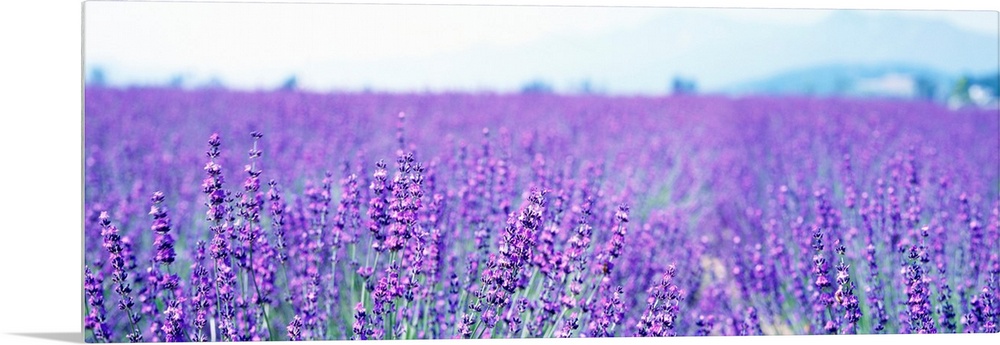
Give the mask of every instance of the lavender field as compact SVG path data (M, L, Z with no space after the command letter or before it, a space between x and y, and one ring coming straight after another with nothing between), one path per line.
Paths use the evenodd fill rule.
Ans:
M998 332L1000 295L1000 119L996 110L948 110L937 104L904 101L789 98L727 98L711 96L635 97L537 94L421 94L266 92L88 87L84 98L84 319L87 342L234 341L346 339L728 336L738 335Z

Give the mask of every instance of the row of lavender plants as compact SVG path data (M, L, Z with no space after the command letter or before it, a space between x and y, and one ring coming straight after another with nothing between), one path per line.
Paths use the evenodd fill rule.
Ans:
M153 88L113 89L88 87L85 94L84 319L87 342L459 338L596 337L810 334L998 332L1000 273L1000 122L995 111L950 111L928 103L797 98L645 97L467 94L319 94L300 92L189 91Z

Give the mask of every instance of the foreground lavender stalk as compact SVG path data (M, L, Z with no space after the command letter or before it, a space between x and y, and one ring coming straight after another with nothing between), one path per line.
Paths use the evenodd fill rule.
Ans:
M676 274L676 269L674 265L670 265L664 273L656 286L651 289L647 301L648 305L637 326L638 335L659 337L676 335L674 329L677 318L680 313L680 305L684 298L684 291L675 285L674 281Z
M213 134L209 140L209 149L207 153L210 160L204 168L208 177L202 182L202 190L208 197L208 210L206 220L212 223L211 230L214 235L211 242L211 254L215 264L215 273L214 285L216 292L216 310L219 323L218 328L222 336L227 340L234 341L238 339L235 316L236 286L236 277L230 257L231 248L229 235L233 230L223 223L229 212L226 206L228 194L223 188L224 179L221 171L222 167L214 161L222 153L219 149L221 140L218 134Z
M837 275L836 277L837 289L834 295L835 300L843 309L842 321L846 323L841 330L843 334L853 334L857 333L857 324L861 317L861 312L859 302L854 292L855 286L851 279L849 270L850 266L846 263L844 257L846 250L842 245L837 248L838 255L840 256L840 262L837 266Z
M906 302L907 308L906 312L908 319L907 330L912 333L936 333L937 331L931 316L932 311L931 307L930 287L929 285L930 279L925 276L923 265L929 261L922 240L920 245L915 245L910 247L907 257L909 262L902 270L903 275L906 280L906 292L907 298ZM923 237L927 237L927 228L922 229Z
M171 234L171 222L166 209L162 206L165 196L163 192L156 191L151 198L152 204L149 213L154 219L151 229L155 234L154 247L156 251L153 261L161 266L165 273L158 273L160 280L159 284L166 296L160 296L161 301L167 307L164 311L167 320L161 327L166 342L176 342L185 341L185 327L183 317L183 307L180 300L179 285L179 276L172 272L171 265L175 259L174 240ZM158 270L161 268L153 268Z
M131 296L132 289L128 279L129 274L126 268L126 262L124 252L124 245L122 239L116 226L111 223L110 217L106 211L100 214L100 223L103 229L102 234L104 241L104 248L109 252L109 262L111 263L113 271L111 279L114 285L114 291L119 295L120 299L118 305L118 309L124 312L132 331L127 334L128 341L132 342L141 342L143 338L138 324L140 320L140 316L132 309L134 302Z
M206 252L206 243L199 240L195 247L194 262L191 267L191 276L190 281L192 285L192 290L190 304L194 313L194 318L192 322L192 333L189 337L192 341L199 342L204 342L209 340L208 334L206 334L206 327L208 323L209 315L210 310L214 304L213 298L214 292L211 275L209 269L205 266Z
M509 307L511 302L510 296L519 289L518 283L522 268L526 266L530 257L532 242L540 225L542 215L544 211L544 191L536 190L530 192L527 205L523 207L516 217L512 214L508 219L499 247L500 255L491 254L483 273L483 287L476 295L477 300L469 307L480 313L478 322L464 334L468 338L479 338L486 332L494 328L499 318L499 313Z
M261 183L259 177L262 171L256 167L256 160L261 157L262 151L257 148L258 142L263 136L261 132L255 131L250 134L253 139L253 146L249 153L251 164L246 166L245 170L248 175L244 183L244 193L240 203L242 216L245 224L241 229L240 239L247 253L246 264L253 290L252 303L257 306L259 314L263 316L264 327L270 340L275 340L270 327L270 323L266 306L270 298L264 294L259 286L265 282L258 283L258 270L266 276L264 269L259 267L254 258L255 248L260 245L261 231L258 225L260 221L260 211L263 206L263 195L259 192ZM265 253L260 253L259 256Z
M84 285L88 306L90 310L85 319L85 327L93 332L96 342L109 342L111 337L107 323L103 292L103 280L92 273L90 267L86 267Z

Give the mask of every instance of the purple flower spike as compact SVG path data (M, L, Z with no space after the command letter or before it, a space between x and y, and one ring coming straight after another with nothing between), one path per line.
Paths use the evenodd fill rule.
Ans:
M912 246L908 252L909 263L901 269L905 280L907 327L908 333L936 333L936 328L931 316L932 312L929 283L930 279L925 277L924 270L920 260L921 254L921 250L916 246Z
M295 315L292 321L287 325L287 331L288 337L290 341L303 341L302 331L303 325L302 319L299 315Z
M369 203L368 215L371 220L369 223L369 229L373 236L372 248L378 251L384 251L383 241L385 241L387 235L385 229L390 223L390 218L387 209L389 204L386 191L388 174L385 163L380 160L376 165L376 170L374 174L370 189L373 195Z
M205 265L206 253L206 243L199 240L195 247L194 262L191 267L191 274L190 281L194 290L191 294L190 304L194 313L194 319L192 323L192 331L194 332L190 337L191 341L202 342L209 341L208 336L205 332L205 328L208 322L208 314L214 303L212 299L215 291L212 282L211 273Z
M614 232L612 235L611 240L607 245L606 252L602 254L600 262L602 275L608 275L614 266L614 261L620 256L625 245L625 237L627 233L627 225L628 221L629 207L623 203L618 208L615 214L615 218L618 223L614 228Z
M354 311L355 321L352 328L353 332L353 340L365 340L370 339L371 334L368 325L368 317L366 311L362 302L360 302L355 306Z
M140 320L140 315L133 311L134 302L131 296L132 288L128 280L129 270L126 250L126 246L115 225L111 224L110 217L107 212L102 212L99 218L99 221L102 227L102 234L104 247L110 255L109 260L112 266L112 281L114 285L114 291L119 295L120 299L118 305L118 309L124 311L131 327L127 337L132 342L141 342L143 337L138 324Z
M88 314L85 318L85 327L93 332L95 340L99 342L110 342L111 335L106 317L106 313L104 305L104 298L103 279L93 274L90 267L85 267L85 273L84 288L90 310Z
M166 265L173 263L176 256L174 249L174 238L170 235L171 227L171 222L166 209L162 204L164 197L164 192L156 191L151 199L153 203L149 213L154 219L151 228L155 232L154 248L156 251L153 261Z
M179 300L171 300L163 313L167 320L161 328L161 329L165 336L165 342L180 342L184 341L184 311Z
M671 264L663 274L659 282L651 288L647 299L648 303L647 307L636 326L638 336L664 337L677 335L674 329L680 315L680 307L685 295L684 291L675 284L676 266ZM711 329L712 317L707 320L699 318L700 329ZM707 331L703 334L698 335L708 335Z
M857 323L862 317L859 301L854 292L855 287L850 277L849 270L850 266L845 262L844 255L846 249L840 245L837 250L841 258L840 262L837 266L837 272L836 281L838 286L834 296L835 301L844 309L843 321L847 323L842 330L842 334L853 334L857 333Z

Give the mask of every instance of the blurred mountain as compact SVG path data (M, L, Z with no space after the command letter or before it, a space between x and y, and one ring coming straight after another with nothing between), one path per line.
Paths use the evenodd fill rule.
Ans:
M967 105L994 106L1000 97L1000 71L975 74L963 74L947 73L927 67L917 66L900 63L885 63L870 65L857 64L853 65L842 64L826 65L789 71L764 79L740 84L724 89L723 93L735 95L760 94L771 95L796 95L920 99L947 103L952 106L958 107Z
M790 35L789 45L810 46L809 52L825 59L813 59L813 65L788 64L793 67L784 71L723 87L716 91L731 94L756 94L873 97L889 97L953 102L956 94L968 92L969 86L982 102L998 98L998 36L964 31L942 21L902 16L899 12L870 12L840 11L813 27ZM784 57L780 58L804 62L810 60L806 56ZM814 44L804 44L805 40L813 40Z
M330 90L376 90L394 92L478 91L633 94L700 93L745 94L749 93L834 95L888 95L896 97L948 98L959 77L995 79L999 58L997 32L965 30L941 19L899 11L735 9L594 7L572 9L611 16L621 12L642 11L644 20L586 31L564 31L514 43L481 41L432 54L400 54L354 59L342 56L300 64L276 62L266 68L273 77L265 77L259 66L234 75L190 75L175 71L148 72L108 64L102 72L88 75L87 83L117 85L155 80L183 86L200 85L199 80L226 80L229 87L276 88L292 85L295 89ZM352 46L321 43L316 48L350 51ZM297 76L293 84L288 84L287 75ZM210 60L202 70L211 71ZM347 42L363 47L366 42ZM980 94L991 89L985 88L972 94Z
M379 61L398 78L415 82L430 77L430 88L447 88L451 76L462 76L466 87L476 87L478 81L511 90L528 81L542 80L554 86L556 92L570 91L582 80L588 80L613 94L659 94L671 92L674 87L673 80L680 76L697 83L699 91L708 93L787 92L827 94L849 89L856 93L868 93L867 89L881 89L908 82L901 80L867 80L895 73L914 76L921 87L940 84L960 75L982 75L995 72L998 64L998 35L967 31L940 20L905 15L898 11L835 11L821 20L806 24L759 21L739 21L731 18L753 12L765 16L776 11L786 11L794 17L799 10L805 15L814 10L671 9L646 22L609 32L563 35L516 46L481 46L441 57Z
M938 87L951 84L957 78L930 68L910 65L885 63L876 65L846 64L825 65L783 72L768 78L740 84L724 89L725 93L738 94L773 94L777 95L790 94L813 95L823 96L836 95L893 94L903 97L931 98L940 96Z
M642 66L643 74L656 75L665 80L679 73L693 75L707 92L731 92L750 91L752 86L763 86L756 91L770 92L827 93L849 88L855 94L863 94L878 81L873 79L898 74L914 77L921 87L947 83L962 75L986 75L998 71L998 36L962 30L944 21L905 15L900 11L836 11L822 20L812 24L795 26L778 23L757 23L711 20L710 14L695 11L689 16L665 16L636 29L634 36L640 37L649 32L661 43L629 55L635 58L624 60L626 66ZM617 42L630 42L625 37L611 39ZM894 82L886 79L887 88ZM804 16L808 10L786 10L801 11Z

